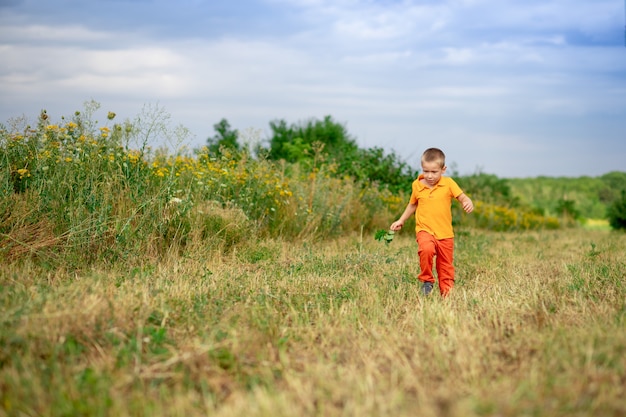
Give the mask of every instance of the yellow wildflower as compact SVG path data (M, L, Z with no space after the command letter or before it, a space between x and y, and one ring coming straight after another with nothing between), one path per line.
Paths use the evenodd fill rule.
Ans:
M139 160L140 156L138 152L136 151L132 151L128 153L128 159L131 163L136 164Z
M161 177L165 177L169 172L167 168L163 167L162 168L158 168L156 172L155 173L156 176Z

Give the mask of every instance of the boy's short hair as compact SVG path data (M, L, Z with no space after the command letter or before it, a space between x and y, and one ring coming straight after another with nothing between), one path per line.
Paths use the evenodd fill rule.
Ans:
M445 155L443 151L438 148L429 148L424 151L422 158L422 162L434 162L439 161L442 168L445 166Z

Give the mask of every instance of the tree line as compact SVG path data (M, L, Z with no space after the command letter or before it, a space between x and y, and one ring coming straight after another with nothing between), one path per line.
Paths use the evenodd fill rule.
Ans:
M267 146L258 143L252 151L261 158L273 161L284 161L288 163L298 164L306 169L314 169L316 164L323 163L333 166L333 171L337 177L351 177L364 186L374 184L387 188L393 192L410 190L411 183L418 172L394 152L385 152L381 147L362 148L358 146L354 137L350 135L345 126L337 122L330 116L326 116L322 119L311 119L303 122L288 124L284 119L270 122L270 135ZM242 151L244 147L239 141L239 132L231 127L227 119L223 119L214 126L215 134L207 139L207 147L212 154L218 156L225 152Z
M284 161L311 170L321 163L332 165L336 177L350 177L363 186L375 184L391 191L409 193L411 184L419 172L419 167L410 166L402 157L393 151L387 152L381 147L361 148L345 126L326 115L323 119L313 119L291 124L282 119L269 122L270 135L265 144L256 144L252 150L258 157L273 161ZM488 173L477 172L471 175L462 176L457 173L453 173L466 192L478 200L510 207L527 207L543 215L554 215L574 221L586 218L608 219L613 229L626 229L626 172L611 172L599 177L560 178L542 177L518 179L504 179ZM207 147L213 155L218 156L225 152L240 152L244 150L238 130L234 129L225 118L214 125L215 134L207 138Z

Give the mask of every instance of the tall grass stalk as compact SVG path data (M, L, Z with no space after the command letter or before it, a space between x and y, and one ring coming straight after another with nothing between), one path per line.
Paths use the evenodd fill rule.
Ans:
M224 251L244 238L265 236L312 240L331 237L357 230L371 230L387 223L391 213L398 211L396 197L376 186L365 188L349 178L336 178L320 157L314 170L303 170L299 167L276 164L251 156L248 150L233 154L226 152L217 157L204 148L189 151L182 145L190 134L185 128L171 125L169 115L158 107L147 107L135 120L114 123L115 114L109 111L106 124L98 128L92 117L99 104L91 102L83 113L77 112L71 120L53 124L45 111L41 113L36 126L30 127L24 120L16 121L10 128L0 127L0 183L3 193L0 202L0 253L13 261L27 255L57 266L59 258L77 268L102 260L112 263L140 257L158 257L171 250L184 251L191 241ZM148 143L166 143L170 148L151 149Z

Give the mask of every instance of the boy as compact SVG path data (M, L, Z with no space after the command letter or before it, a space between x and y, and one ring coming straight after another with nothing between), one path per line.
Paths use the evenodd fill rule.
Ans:
M422 173L412 184L412 193L408 204L404 212L398 220L391 224L390 230L397 231L402 228L406 220L415 213L416 229L416 236L421 271L417 279L423 282L422 291L426 296L432 291L434 282L433 267L433 259L436 255L436 267L439 283L440 294L445 298L454 286L454 273L453 258L454 244L451 209L451 201L453 197L460 202L464 211L468 213L472 212L474 208L472 200L465 194L452 178L443 176L446 170L445 161L445 155L439 148L429 148L423 154L421 160Z

